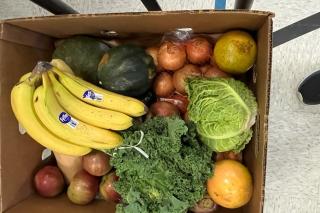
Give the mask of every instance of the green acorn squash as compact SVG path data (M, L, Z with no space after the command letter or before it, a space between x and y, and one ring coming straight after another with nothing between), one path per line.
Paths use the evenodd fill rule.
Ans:
M108 90L121 94L135 97L140 96L146 93L150 87L153 79L155 75L155 66L152 57L146 53L144 49L140 47L130 44L125 44L109 49L108 52L102 58L98 67L98 78L100 86Z
M97 71L98 65L102 57L107 51L109 48L108 46L99 40L91 37L83 36L76 36L65 39L58 43L58 45L54 51L52 58L55 59L61 59L68 65L69 65L75 74L76 75L92 83L96 84L98 83L97 78Z

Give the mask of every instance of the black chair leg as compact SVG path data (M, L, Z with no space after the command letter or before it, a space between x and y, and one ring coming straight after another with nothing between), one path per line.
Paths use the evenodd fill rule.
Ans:
M78 14L78 12L68 5L62 1L60 0L29 0L36 4L50 12L51 12L56 15L65 14Z
M77 14L78 12L68 5L62 1L60 0L29 0L31 1L43 8L51 12L56 15L63 14ZM141 0L141 1L148 11L161 11L161 8L158 3L157 0ZM250 9L252 5L254 0L235 0L235 9ZM218 1L220 0L215 0Z
M141 1L144 5L148 11L161 11L161 8L156 0L141 0Z
M250 9L253 3L253 0L235 0L235 7L233 8L238 9Z

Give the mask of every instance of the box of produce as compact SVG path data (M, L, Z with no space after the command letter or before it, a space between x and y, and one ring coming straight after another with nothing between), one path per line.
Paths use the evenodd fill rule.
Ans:
M264 184L266 155L272 43L272 13L256 11L210 11L193 11L76 15L14 19L0 22L1 121L1 210L8 213L25 212L106 212L129 213L182 213L239 212L254 213L263 211Z

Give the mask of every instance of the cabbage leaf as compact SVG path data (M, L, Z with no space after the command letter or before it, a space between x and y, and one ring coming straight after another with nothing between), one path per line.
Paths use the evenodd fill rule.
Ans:
M202 141L212 149L217 152L231 151L241 151L250 140L252 136L252 130L250 129L255 122L257 111L257 105L255 97L252 92L243 82L230 78L212 78L208 79L200 78L193 78L188 79L187 88L188 97L190 102L188 106L188 113L190 120L196 123L198 133Z

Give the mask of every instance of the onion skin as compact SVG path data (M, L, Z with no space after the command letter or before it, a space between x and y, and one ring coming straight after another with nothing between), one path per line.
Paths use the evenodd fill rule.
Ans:
M109 157L109 156L104 153L100 151L95 150L84 156L83 157L83 169L87 171L90 174L94 176L102 176L108 173L112 168L109 163L110 158Z
M146 51L153 59L155 66L158 67L158 61L157 56L159 51L159 47L148 47L146 50Z
M173 79L172 77L169 73L165 72L160 72L154 81L153 86L154 91L157 97L166 97L170 95L174 92L175 88L173 84Z
M201 76L202 74L200 69L196 66L191 64L187 64L181 69L175 72L173 76L173 83L176 89L176 91L183 95L187 94L186 93L185 87L186 85L185 81L187 77L194 76Z
M150 110L151 115L154 116L161 116L166 117L168 116L179 115L179 109L174 105L170 103L162 101L159 101L151 105Z
M181 44L168 41L165 41L160 47L157 58L159 66L164 69L172 71L180 69L186 62L186 54L185 47Z
M186 122L189 122L190 121L189 116L187 111L183 116L183 120Z
M218 207L218 205L207 195L205 195L204 198L194 205L190 210L195 213L211 213L216 211Z
M211 57L213 50L212 46L208 40L204 38L200 37L196 37L186 42L186 50L188 59L191 63L196 64L203 64L209 61Z
M216 157L216 161L219 161L227 159L234 160L241 162L242 162L243 158L242 152L236 153L232 151L227 151L229 152L225 152L217 153Z
M70 201L73 203L80 205L85 205L91 202L95 197L98 191L99 187L99 181L98 177L93 176L88 173L84 170L82 170L76 174L71 181L67 191L67 195Z
M208 78L212 78L219 77L226 78L230 77L230 75L224 72L217 67L218 66L212 65L214 66L209 65L205 65L200 68L204 77Z
M34 183L37 193L43 197L54 197L61 193L63 191L65 184L64 180L63 175L59 169L57 167L53 166L45 166L37 172L34 178Z
M183 96L179 94L174 94L166 98L160 98L160 101L165 101L171 103L177 107L178 107L181 113L184 114L187 112L188 102L189 104L188 98L185 96Z

